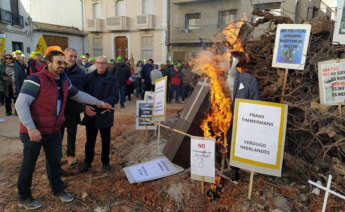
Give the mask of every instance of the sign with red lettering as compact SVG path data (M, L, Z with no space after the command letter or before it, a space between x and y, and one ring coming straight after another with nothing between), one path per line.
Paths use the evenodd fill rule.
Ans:
M215 183L215 139L211 138L196 137L192 137L191 140L191 177L193 180L197 180L201 181L202 177L204 177L204 181L206 182Z
M318 64L319 88L320 96L320 103L327 105L337 105L340 103L344 103L345 97L345 59L337 61L338 60L332 60L320 62Z

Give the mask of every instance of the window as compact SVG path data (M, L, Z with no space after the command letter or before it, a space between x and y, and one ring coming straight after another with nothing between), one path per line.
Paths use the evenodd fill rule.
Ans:
M153 57L153 49L152 45L153 41L152 36L142 36L141 39L141 58L144 59L148 59Z
M186 14L185 17L185 28L190 30L199 29L200 29L200 17L201 17L200 13L197 13L193 14Z
M234 21L235 21L237 12L236 10L226 10L224 11L219 11L218 16L218 28L222 28L224 27L230 23Z
M312 10L312 18L314 18L318 16L319 8L315 7L313 7Z
M142 12L144 15L148 15L153 13L152 6L153 8L152 0L142 0Z
M23 42L17 42L13 41L12 44L12 49L13 51L17 50L21 50L23 53Z
M124 0L118 0L116 3L116 14L114 15L119 16L124 16L126 15L126 11L125 2Z
M104 55L103 54L103 50L102 39L101 37L97 37L93 38L93 52L95 57L100 56Z
M100 3L97 3L93 4L93 11L94 19L100 19L102 15L101 5Z

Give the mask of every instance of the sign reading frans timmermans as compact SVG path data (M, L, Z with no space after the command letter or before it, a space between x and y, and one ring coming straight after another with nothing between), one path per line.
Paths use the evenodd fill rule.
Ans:
M236 99L233 125L231 149L230 164L233 166L263 174L271 175L280 177L281 173L284 149L288 106L284 104L273 103L269 102L240 99Z

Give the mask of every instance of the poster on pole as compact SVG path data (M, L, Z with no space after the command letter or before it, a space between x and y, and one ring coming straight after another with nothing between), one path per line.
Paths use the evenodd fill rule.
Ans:
M165 177L172 175L173 175L182 171L184 169L176 166L172 163L167 158L163 156L149 161L123 168L128 180L131 184L136 183L148 181Z
M155 130L156 128L156 127L153 122L146 121L139 118L143 118L152 120L152 118L153 102L151 101L140 100L136 101L136 117L137 115L136 122L136 129L139 130Z
M338 1L337 13L334 30L333 35L333 43L336 44L345 44L345 18L344 5L344 1L342 0L340 1Z
M318 64L319 88L320 96L320 103L326 105L337 105L340 103L344 104L345 98L345 58L337 62L337 60L331 60L320 62Z
M271 175L281 177L281 172L283 159L288 107L288 105L261 101L240 99L236 99L234 116L231 146L230 165L243 169L244 169L263 174Z
M311 26L310 24L279 24L277 28L276 36L275 41L275 46L273 55L272 66L273 67L288 69L304 70L304 69L309 41Z
M165 120L166 112L166 108L167 88L167 77L163 77L155 81L155 88L153 106L153 116L154 120L160 121L164 121Z
M3 53L1 54L5 53L5 46L7 35L5 34L0 34L0 53Z
M191 175L191 179L196 180L202 181L202 177L204 177L204 181L207 182L211 183L215 183L215 139L211 138L196 137L192 137L191 140Z

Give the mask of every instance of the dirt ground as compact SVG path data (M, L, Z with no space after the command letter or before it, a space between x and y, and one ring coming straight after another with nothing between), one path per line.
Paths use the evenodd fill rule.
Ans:
M79 173L77 167L68 167L65 163L62 167L75 175L63 178L67 191L72 193L77 198L73 202L66 204L62 203L51 194L45 168L45 158L42 151L38 160L33 178L32 191L34 197L42 203L43 207L36 211L93 211L97 212L144 211L240 211L321 211L324 192L319 195L311 194L313 188L307 183L298 183L290 180L289 173L283 171L283 176L279 178L260 175L255 175L252 199L247 201L249 178L248 172L241 171L241 179L237 185L223 179L223 190L220 198L212 202L208 200L206 195L200 193L200 182L190 180L190 170L186 170L176 175L148 182L133 184L129 184L122 169L125 166L149 160L161 155L153 132L151 132L150 144L146 145L144 139L144 131L135 131L135 102L131 101L124 110L117 109L115 113L115 124L112 129L111 150L110 154L112 170L108 172L103 172L100 157L101 145L98 137L95 157L90 171L86 173ZM0 212L24 211L17 207L17 194L16 183L22 156L22 148L19 139L0 136ZM76 145L78 161L82 161L84 156L85 134L85 127L79 126ZM177 113L183 109L184 104L169 104L167 108L168 114L166 124L172 125L176 119ZM345 211L345 202L331 195L328 201L327 211ZM175 135L162 128L162 136L160 149L162 149L168 138ZM66 140L63 141L63 153L66 149ZM205 190L210 189L210 185L205 183Z

